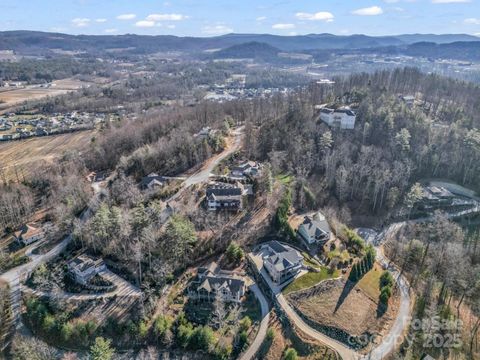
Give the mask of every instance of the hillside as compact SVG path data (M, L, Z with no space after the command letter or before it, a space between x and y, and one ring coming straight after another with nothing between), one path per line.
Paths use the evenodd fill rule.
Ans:
M123 49L126 53L147 54L162 51L176 51L195 52L219 48L224 49L236 45L248 43L263 43L283 51L294 51L320 49L352 49L373 48L408 45L420 41L427 41L441 44L456 41L474 41L479 39L469 35L406 35L377 37L364 35L358 35L341 36L330 34L313 34L293 36L283 36L267 34L230 34L206 38L186 37L181 37L166 35L151 36L130 34L120 35L73 35L32 31L6 31L0 33L0 50L13 50L21 54L42 55L51 54L53 49L94 53L104 53L110 49Z
M226 48L214 53L213 57L218 58L234 58L238 59L245 58L251 58L259 60L271 61L272 59L277 57L280 51L279 49L265 43L253 42L250 42L236 45Z

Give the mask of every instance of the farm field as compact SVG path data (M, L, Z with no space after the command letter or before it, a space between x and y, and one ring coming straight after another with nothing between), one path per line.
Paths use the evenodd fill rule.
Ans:
M5 111L12 106L20 104L25 101L30 100L36 100L44 98L48 96L56 96L64 94L70 91L77 90L85 86L89 86L89 83L74 79L64 79L60 80L52 81L52 86L48 88L43 88L38 85L31 85L24 88L13 89L11 90L0 91L0 111Z
M36 137L23 140L0 143L0 180L15 181L19 178L27 177L44 162L50 163L61 156L65 151L75 149L79 150L87 148L94 131L82 131L73 133L58 135L59 136Z

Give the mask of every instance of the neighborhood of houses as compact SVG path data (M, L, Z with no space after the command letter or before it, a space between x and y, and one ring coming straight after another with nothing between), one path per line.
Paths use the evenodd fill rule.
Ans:
M0 141L6 141L15 140L39 136L48 136L77 131L93 129L97 124L104 123L108 117L101 113L71 112L64 114L55 114L51 116L46 116L42 115L36 116L22 116L11 113L0 118Z

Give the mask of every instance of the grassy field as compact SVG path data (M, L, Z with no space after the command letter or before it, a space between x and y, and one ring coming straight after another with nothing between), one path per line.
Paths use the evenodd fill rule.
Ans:
M47 88L42 88L38 86L29 86L22 88L14 89L0 92L0 110L8 111L8 108L22 103L28 100L36 100L44 98L48 96L56 96L80 89L84 86L88 86L89 83L74 79L63 79L61 80L57 80L53 82L54 86Z
M95 131L82 131L73 133L54 136L40 137L36 137L23 140L0 143L0 181L6 180L17 181L17 176L21 180L25 177L27 178L36 168L44 162L51 163L63 155L67 150L83 150L87 148Z
M319 273L314 272L310 272L297 278L282 291L285 295L290 293L296 291L308 288L313 286L324 280L338 277L339 275L338 270L331 273L329 269L322 267Z
M380 283L380 276L382 275L383 271L380 265L375 264L372 270L365 274L362 278L358 283L357 286L361 289L370 297L374 300L378 300L380 293L379 285Z

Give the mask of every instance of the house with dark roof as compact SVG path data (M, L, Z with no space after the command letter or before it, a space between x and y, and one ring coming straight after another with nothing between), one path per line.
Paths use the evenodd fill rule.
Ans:
M279 285L284 283L298 274L303 266L303 257L300 252L289 246L276 241L271 241L261 246L263 264L267 272L275 283Z
M420 205L425 208L439 208L444 206L448 206L452 205L455 195L448 190L444 187L438 186L424 186L422 189L422 195L420 201Z
M26 246L31 244L44 238L45 233L44 233L43 229L32 224L25 224L17 231L14 234L15 239L20 243Z
M246 193L245 189L243 185L239 183L235 184L219 183L214 183L209 185L208 186L206 192L206 202L208 210L212 211L221 210L230 210L237 211L242 208L242 198Z
M85 285L87 284L89 280L102 271L106 270L106 265L102 259L93 259L86 255L80 255L68 262L67 267L70 274L75 281L80 284Z
M220 269L216 263L212 262L209 266L199 268L196 278L191 283L187 291L189 298L197 300L202 300L211 301L215 300L217 296L221 297L224 302L231 302L240 303L242 298L245 294L246 288L244 279L234 272L224 270Z
M318 212L311 216L305 216L304 221L298 228L297 235L302 239L309 245L316 244L323 244L327 242L330 238L331 229L325 217L322 213Z
M142 189L155 190L155 189L163 187L167 182L166 178L155 173L152 173L147 176L142 178L141 183L140 181L140 186Z
M244 177L249 176L254 177L260 174L260 167L258 163L254 161L247 161L237 166L233 167L232 168L230 174L233 177Z

